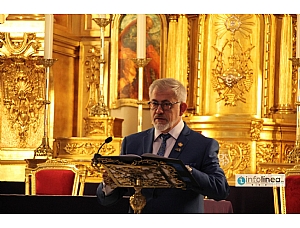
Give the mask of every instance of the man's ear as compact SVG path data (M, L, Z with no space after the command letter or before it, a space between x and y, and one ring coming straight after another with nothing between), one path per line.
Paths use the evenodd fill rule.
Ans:
M180 111L179 115L182 116L185 111L186 111L188 106L187 105L186 103L182 102L180 105Z

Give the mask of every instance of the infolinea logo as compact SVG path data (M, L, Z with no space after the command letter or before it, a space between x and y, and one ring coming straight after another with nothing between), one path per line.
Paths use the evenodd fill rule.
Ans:
M285 186L285 174L236 174L235 177L235 186L238 187L271 187L275 186L279 187L281 186Z

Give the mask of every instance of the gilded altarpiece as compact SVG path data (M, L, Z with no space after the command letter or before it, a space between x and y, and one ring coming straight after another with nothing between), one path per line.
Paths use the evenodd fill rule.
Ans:
M219 154L220 164L224 170L230 184L234 184L235 173L261 173L269 172L258 164L273 163L285 163L286 154L293 148L295 141L295 108L292 102L284 106L290 109L279 108L280 92L285 94L295 101L295 84L297 76L295 71L288 75L279 75L277 63L281 62L280 58L287 57L284 51L278 51L283 44L279 43L281 38L278 34L288 32L286 27L281 26L284 17L292 17L288 15L231 15L217 15L199 15L198 20L197 29L197 38L192 45L198 48L194 53L195 61L192 65L196 68L191 69L190 86L189 91L195 91L189 99L192 108L184 119L190 127L206 136L216 138L220 144L220 150ZM282 76L291 81L286 88L278 89L280 80L284 80ZM295 40L290 39L286 47L295 45ZM287 70L292 67L291 61L287 61L285 66ZM295 32L295 22L290 31Z
M188 85L188 102L189 108L184 119L190 127L206 136L216 138L220 144L219 158L230 184L234 186L234 173L258 173L283 172L292 165L287 163L287 155L294 149L296 130L296 111L295 106L297 86L297 70L288 59L295 57L296 31L295 15L233 15L209 14L205 15L184 15L189 18L188 71L187 77ZM118 94L118 25L121 15L111 15L111 26L105 27L104 48L104 62L99 57L100 36L99 27L92 21L93 15L73 15L69 17L63 16L61 20L67 27L55 25L54 47L57 53L64 52L65 41L72 41L72 58L78 57L78 64L74 60L68 67L79 71L77 79L69 68L70 78L74 78L74 98L74 106L72 113L75 137L58 132L55 136L53 148L55 157L74 159L89 166L92 157L108 136L115 137L113 141L101 149L100 154L114 155L119 153L122 139L122 120L107 115L99 116L91 114L92 106L99 102L99 97L95 96L99 90L99 64L103 63L104 96L103 103L111 108L119 108L123 106L136 106L136 99L119 99ZM35 148L39 145L43 132L43 121L38 98L43 95L43 90L38 91L40 81L44 76L38 65L28 64L34 68L23 67L22 62L7 55L8 41L16 48L25 48L26 58L32 55L32 50L36 50L36 56L42 55L41 48L31 32L14 40L1 32L0 37L2 54L7 60L0 62L1 72L0 102L1 140L1 159L18 159L24 163L24 157L31 157ZM168 15L160 15L163 30L162 35L162 52L165 52L167 39ZM60 114L66 110L62 106L56 114L56 128L62 128L66 124ZM101 176L90 168L88 181L99 181ZM61 58L59 72L52 73L58 75L66 69ZM56 91L57 98L63 98L63 91ZM163 67L167 61L163 56L160 60ZM12 61L21 68L9 67ZM27 74L28 78L21 77L23 72L32 72ZM161 69L161 77L164 77L165 69ZM55 85L66 82L57 80ZM30 153L25 156L23 152L27 153L27 147ZM64 31L57 31L60 26ZM22 69L18 73L15 69ZM67 17L71 20L62 20ZM60 107L57 102L55 107ZM54 118L53 112L50 116Z

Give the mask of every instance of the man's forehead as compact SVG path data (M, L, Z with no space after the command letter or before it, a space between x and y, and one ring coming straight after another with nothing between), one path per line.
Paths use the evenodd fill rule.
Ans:
M152 97L159 96L171 97L174 97L175 95L174 91L169 88L162 89L156 88L151 92L153 93L149 95Z

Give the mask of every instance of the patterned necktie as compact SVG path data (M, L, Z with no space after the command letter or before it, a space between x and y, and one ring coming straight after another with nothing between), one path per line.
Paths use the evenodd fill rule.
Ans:
M171 136L169 133L167 134L162 134L158 137L162 138L162 140L163 140L159 149L157 155L164 156L166 147L166 143L167 139L169 139Z

